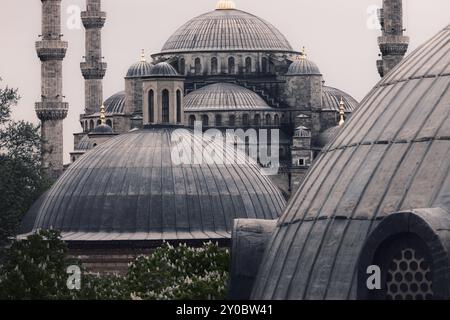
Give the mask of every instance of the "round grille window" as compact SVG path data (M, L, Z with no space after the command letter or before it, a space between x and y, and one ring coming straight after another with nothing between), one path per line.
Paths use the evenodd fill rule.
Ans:
M416 300L433 299L432 278L431 268L425 257L415 250L411 248L407 248L398 253L392 260L386 275L386 298L390 300Z

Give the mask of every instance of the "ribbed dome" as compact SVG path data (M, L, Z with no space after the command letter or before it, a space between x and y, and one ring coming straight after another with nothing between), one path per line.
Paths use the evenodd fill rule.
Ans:
M327 111L339 111L341 98L343 99L345 107L345 112L354 112L359 107L359 103L351 96L341 90L331 87L327 86L323 86L322 102L323 100L322 110Z
M144 77L150 75L153 65L143 60L132 65L128 70L126 77L129 78L135 78Z
M259 95L248 89L234 84L226 83L217 83L215 84L209 85L195 91L187 95L184 100L185 106L185 112L208 111L248 111L269 110L273 110Z
M271 24L253 15L239 10L229 9L219 9L199 16L189 21L176 31L165 44L161 53L193 52L210 51L229 51L240 50L263 51L292 52L293 50L291 46L283 35Z
M321 73L317 65L313 62L312 61L305 58L300 58L295 60L294 60L289 67L288 71L286 75L290 76L301 75L321 75Z
M450 203L450 57L448 53L450 40L450 25L406 58L395 68L367 95L359 108L346 123L341 132L316 160L305 181L288 206L268 244L265 256L259 270L253 294L254 299L268 300L273 299L356 299L357 288L367 288L367 268L360 269L363 280L358 280L358 260L368 238L377 227L396 213L425 208L427 222L432 221L437 227L432 235L425 232L434 226L423 222L419 224L405 215L397 214L397 224L384 225L386 233L392 230L423 229L419 243L426 241L426 249L432 258L433 277L441 274L447 281L433 283L433 290L439 287L448 291L448 238ZM431 243L445 245L447 249L441 249L437 246L427 246ZM398 245L397 250L414 243ZM379 259L388 259L387 263L393 260L383 255ZM393 258L400 251L392 251Z
M242 164L227 164L213 163L177 165L172 159L173 150L176 146L171 143L176 128L156 127L152 129L139 130L121 135L98 146L73 163L28 214L23 226L24 233L32 230L53 228L62 231L64 240L71 241L114 241L162 240L229 239L234 218L250 218L275 219L282 211L286 203L278 190L269 179L261 174L260 169L253 161ZM192 146L203 148L208 144L208 148L214 147L209 142L202 141L189 130L184 128L181 133L185 141L197 140ZM236 155L237 159L245 159L231 147L226 147L226 151ZM215 151L225 150L223 144L216 144Z
M160 62L153 67L149 75L153 77L180 77L180 76L174 67L169 64L170 63L164 62Z
M324 147L336 138L340 131L341 131L342 127L338 126L334 126L326 130L319 135L318 142L318 146L316 147L322 148Z
M112 128L108 125L106 124L102 124L95 127L95 129L93 131L94 134L112 134L113 132Z
M92 141L90 140L88 135L87 135L83 137L78 144L75 149L75 151L86 151L92 149L93 145L92 146Z
M107 99L106 99L104 103L106 114L107 115L122 114L124 113L125 103L125 93L126 92L122 91L113 95Z

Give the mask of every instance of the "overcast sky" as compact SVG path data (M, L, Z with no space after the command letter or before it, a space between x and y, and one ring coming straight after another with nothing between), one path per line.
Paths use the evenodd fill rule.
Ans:
M328 85L340 88L361 100L379 80L375 64L378 57L377 38L379 31L371 28L370 6L381 6L381 0L235 0L237 8L254 14L269 21L284 34L296 51L305 45L310 59L318 64ZM141 49L145 49L147 54L158 52L169 37L179 26L196 16L214 9L218 0L103 0L103 9L109 15L103 33L103 52L108 68L104 83L104 98L124 89L124 76L129 66L139 60ZM38 123L33 104L40 99L40 64L33 45L41 31L41 0L0 0L0 75L3 79L2 86L18 87L22 98L13 115L15 119L22 119ZM65 96L70 105L69 115L64 122L65 160L69 160L68 153L73 150L73 133L81 131L78 119L83 110L84 92L84 83L79 67L84 51L84 30L75 28L68 9L72 9L76 6L84 10L85 0L63 0L63 26L64 39L70 43L63 71ZM411 38L410 52L449 23L450 0L404 0L404 11L407 33Z

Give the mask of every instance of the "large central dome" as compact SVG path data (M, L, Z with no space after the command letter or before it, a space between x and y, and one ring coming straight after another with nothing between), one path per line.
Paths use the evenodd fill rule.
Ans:
M293 50L286 38L272 25L266 21L251 14L239 10L226 8L228 9L219 9L199 16L187 22L173 34L165 44L161 53L199 52L200 51L234 51L238 50L251 51L263 51L292 52Z

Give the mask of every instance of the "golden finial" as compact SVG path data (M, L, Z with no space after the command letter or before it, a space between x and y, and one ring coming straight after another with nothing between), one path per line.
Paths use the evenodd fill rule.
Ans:
M341 97L339 107L339 113L340 117L339 126L343 126L345 123L345 104L343 98L344 97Z
M142 48L141 56L141 60L139 61L143 62L146 62L145 54L145 50L143 49Z
M307 54L305 46L303 46L301 52L301 57L299 58L304 59L305 59L307 58Z
M100 116L101 124L104 125L106 124L106 113L104 104L103 103L100 109Z
M216 6L216 10L225 10L236 9L236 5L234 1L232 0L220 0L217 4Z

